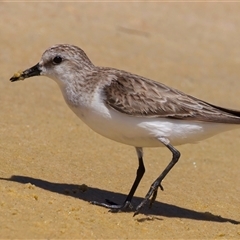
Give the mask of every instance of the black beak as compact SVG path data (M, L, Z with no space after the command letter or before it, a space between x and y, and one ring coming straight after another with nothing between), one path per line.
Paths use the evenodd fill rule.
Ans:
M22 72L18 72L13 75L14 76L10 78L11 83L12 82L20 80L25 80L23 79L35 76L39 76L41 73L40 66L39 68L39 63L34 66Z

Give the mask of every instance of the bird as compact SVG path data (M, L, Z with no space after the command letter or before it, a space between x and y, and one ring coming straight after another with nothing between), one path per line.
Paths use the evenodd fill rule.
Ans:
M138 166L135 179L129 192L124 202L120 204L107 200L105 202L91 201L92 204L102 206L107 208L114 212L126 211L133 208L132 203L132 199L139 184L145 172L145 168L143 158L143 148L150 147L166 147L173 154L170 162L162 172L153 182L144 198L137 206L134 211L134 216L140 213L144 207L149 201L149 208L157 198L158 188L163 190L162 181L178 161L180 157L180 151L175 147L177 146L189 143L196 143L222 132L232 130L240 127L240 111L230 109L214 105L182 92L157 81L152 80L126 71L108 67L102 67L94 65L84 51L80 48L76 46L68 44L56 44L46 49L39 62L32 67L14 74L9 80L13 82L36 76L45 76L52 79L57 83L68 106L82 121L94 131L103 136L117 142L132 146L136 149L138 161Z

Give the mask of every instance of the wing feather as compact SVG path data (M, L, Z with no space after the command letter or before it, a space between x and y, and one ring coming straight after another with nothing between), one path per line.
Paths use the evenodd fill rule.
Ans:
M240 123L240 112L233 110L223 108L210 104L171 88L161 83L150 80L137 75L124 72L119 73L115 72L114 77L109 85L108 85L103 89L105 96L105 101L106 105L115 110L128 115L139 117L163 118L186 119L190 120L211 122L228 123Z

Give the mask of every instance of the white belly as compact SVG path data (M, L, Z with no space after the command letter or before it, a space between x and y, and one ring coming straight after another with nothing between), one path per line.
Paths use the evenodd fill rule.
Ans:
M189 143L194 143L210 137L218 133L230 130L239 127L240 125L224 124L207 122L180 120L157 118L133 117L116 111L112 109L108 109L102 102L98 101L87 107L70 107L75 113L84 122L93 130L103 136L121 143L138 147L159 147L164 145L158 140L161 137L167 138L173 146Z

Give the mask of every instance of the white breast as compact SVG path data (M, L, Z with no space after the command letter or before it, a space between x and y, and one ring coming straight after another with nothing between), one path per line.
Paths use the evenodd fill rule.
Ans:
M127 115L106 107L101 96L101 92L97 88L91 100L85 98L84 94L78 99L79 104L73 106L66 97L66 95L64 96L67 103L74 113L93 130L103 136L118 142L139 147L158 147L163 146L158 139L162 137L169 139L170 143L174 146L189 143L195 143L199 141L210 137L218 133L240 127L240 125L225 124L206 122L160 118L135 117Z

